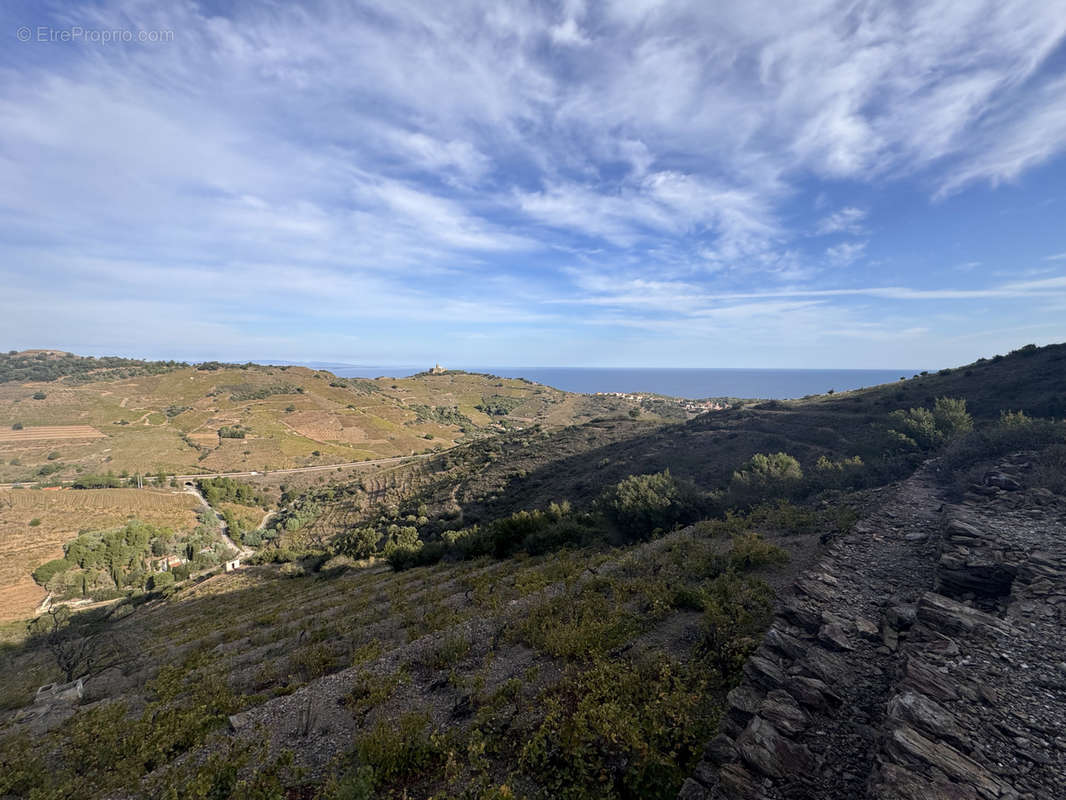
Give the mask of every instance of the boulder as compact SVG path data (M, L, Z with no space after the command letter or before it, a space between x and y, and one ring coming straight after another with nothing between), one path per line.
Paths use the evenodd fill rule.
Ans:
M703 755L704 759L716 765L721 765L732 762L737 760L739 756L737 749L732 739L723 734L718 734L709 742L704 751Z
M823 711L840 704L841 700L829 687L825 682L815 678L797 675L789 678L785 688L800 705L819 711Z
M949 676L940 673L927 663L911 655L907 660L905 671L905 684L919 693L940 701L959 699L955 684Z
M880 783L870 796L879 800L977 800L977 794L973 787L962 785L939 779L932 779L892 763L884 763L880 771Z

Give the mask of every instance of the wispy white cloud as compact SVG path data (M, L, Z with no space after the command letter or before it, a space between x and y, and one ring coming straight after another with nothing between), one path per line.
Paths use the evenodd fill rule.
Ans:
M845 233L857 235L865 233L864 221L867 216L867 211L851 206L846 206L821 219L817 224L816 233L822 235L837 233Z
M297 328L318 330L319 317L394 326L480 324L575 325L558 310L575 290L621 326L649 326L651 311L685 324L778 314L811 325L863 327L863 314L881 320L878 308L843 306L868 300L998 300L1060 291L1058 285L909 288L906 273L878 287L867 252L881 259L883 221L874 194L885 184L946 200L964 188L1012 181L1056 157L1066 145L1066 81L1047 64L1066 33L1066 14L1039 0L874 5L822 0L787 8L775 3L436 4L412 1L368 9L327 2L267 7L242 1L217 8L185 0L155 6L134 0L103 0L99 3L41 6L33 23L175 30L175 41L155 46L8 47L0 61L0 256L8 284L24 293L3 331L17 333L30 310L64 307L54 284L33 274L108 275L111 284L91 295L103 304L110 292L153 303L224 319L236 309L220 297L242 290L270 315L290 315ZM148 275L159 285L208 287L205 296L153 293ZM88 312L81 324L99 329L108 319ZM608 284L578 280L572 265ZM862 239L812 241L812 235ZM922 327L895 319L899 331Z
M826 257L830 264L839 267L847 266L853 263L856 259L860 257L866 248L867 242L845 242L831 246L826 249Z

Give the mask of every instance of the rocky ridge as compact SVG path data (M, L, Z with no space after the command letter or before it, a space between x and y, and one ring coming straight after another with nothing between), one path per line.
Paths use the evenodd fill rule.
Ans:
M1022 452L996 465L959 503L945 504L936 491L935 463L926 464L877 511L829 546L821 563L798 579L757 651L746 664L744 682L730 693L719 735L708 744L704 757L679 794L680 800L735 798L868 798L872 800L981 800L1066 797L1066 647L1061 638L1066 612L1066 502L1046 490L1025 488L1032 454Z

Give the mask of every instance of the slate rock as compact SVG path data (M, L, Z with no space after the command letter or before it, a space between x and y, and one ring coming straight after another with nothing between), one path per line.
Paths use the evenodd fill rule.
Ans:
M989 614L967 606L943 595L931 592L925 592L918 603L918 618L924 623L932 628L952 632L969 632L973 631L1003 633L1009 630L1009 626L1001 620Z
M854 650L854 648L850 643L841 625L837 623L831 623L822 626L819 631L818 637L821 642L835 650L844 651Z
M761 705L758 714L775 726L774 727L788 736L795 736L807 729L810 723L810 716L801 708L787 691L776 690L769 693Z
M724 734L718 734L709 742L704 751L703 755L704 759L716 765L720 765L736 761L739 757L737 749L732 739Z
M746 676L754 683L768 690L779 688L783 686L786 680L786 674L778 665L766 657L757 654L751 656L744 665L743 670Z
M944 707L922 694L912 691L905 691L891 698L887 707L888 717L897 722L906 723L937 740L947 742L957 747L963 747L967 740L956 720Z
M1004 785L983 767L948 745L930 740L907 725L902 725L891 732L886 748L897 761L927 766L937 769L956 782L972 786L979 796L988 800L998 798Z
M795 743L782 736L772 724L761 717L755 716L737 741L737 747L743 761L761 774L773 778L802 774L813 768L814 760L807 747Z

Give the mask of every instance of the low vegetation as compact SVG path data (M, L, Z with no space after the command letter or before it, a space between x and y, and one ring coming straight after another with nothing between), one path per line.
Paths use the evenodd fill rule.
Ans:
M145 574L152 555L191 554L186 541L157 523L97 526L38 571L43 584L69 592L70 576L107 574L124 596L116 606L66 618L43 617L22 641L0 649L0 709L23 708L41 682L85 673L88 694L75 715L34 739L0 725L0 796L47 798L172 797L424 798L610 800L674 797L716 728L724 701L770 621L775 592L824 540L850 528L874 491L938 456L945 479L963 491L984 480L971 465L991 454L1031 450L1034 483L1062 493L1066 451L1063 423L1037 413L1055 402L1050 379L992 413L979 385L961 369L871 390L788 402L747 403L667 426L617 408L617 415L556 428L524 422L529 409L553 396L530 384L524 405L496 404L512 390L477 378L478 394L458 402L431 395L428 382L468 380L455 372L359 387L318 372L298 381L293 367L283 380L336 392L347 407L383 395L403 398L399 428L451 438L452 408L487 435L446 452L348 479L287 488L251 567L200 582L170 583L175 572ZM248 483L204 478L200 490L239 537L266 506L267 494ZM1055 348L1033 354L1028 349L986 366L1025 375L1059 354ZM304 412L300 394L254 400L287 408L290 425ZM47 529L46 511L19 514L19 531ZM94 655L106 634L123 663L106 663ZM248 726L230 733L226 718L247 711ZM201 364L200 375L221 378L232 367ZM259 422L245 422L249 438L220 446L252 446Z

